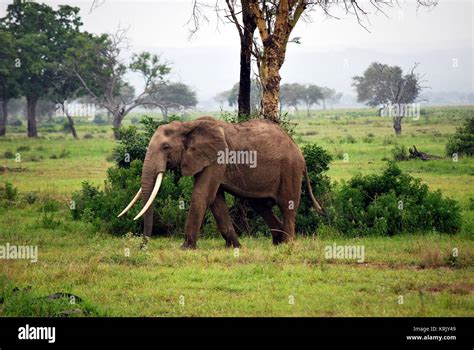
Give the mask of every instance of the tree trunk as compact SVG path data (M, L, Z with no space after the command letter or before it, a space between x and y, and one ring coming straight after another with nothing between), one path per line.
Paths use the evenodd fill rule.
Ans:
M62 102L57 102L62 105L61 106L64 114L66 117L68 121L70 130L73 137L73 138L77 140L78 138L77 131L76 131L73 118L71 117L68 111L66 104L66 102L60 103Z
M6 132L6 128L8 116L8 107L7 109L8 100L2 100L2 116L0 116L0 136L5 136Z
M264 118L277 122L279 121L279 110L278 106L280 89L280 84L281 78L279 72L280 66L278 63L278 55L276 50L267 49L260 64L260 76L263 92L262 109L263 107L262 113Z
M310 105L307 105L307 117L310 117L311 116L310 111Z
M393 118L393 125L396 135L401 135L402 131L401 122L403 117L399 116L397 116Z
M119 139L119 130L121 126L121 123L123 118L122 113L118 112L117 114L114 114L113 119L113 127L114 137L116 140Z
M323 110L327 109L326 108L325 100L323 98L322 102L323 106Z
M75 127L73 118L67 112L65 113L69 123L69 127L71 131L73 138L77 140L78 138L79 140Z
M162 107L161 110L163 117L163 121L168 121L168 109L166 107Z
M245 118L251 114L251 53L253 42L253 37L256 26L255 19L249 8L249 0L242 0L242 21L244 26L243 31L243 36L241 37L240 58L240 74L239 85L238 108L238 120L239 122L243 116Z
M38 99L38 96L32 95L30 95L26 97L27 101L27 131L28 137L37 137L36 112L36 107Z

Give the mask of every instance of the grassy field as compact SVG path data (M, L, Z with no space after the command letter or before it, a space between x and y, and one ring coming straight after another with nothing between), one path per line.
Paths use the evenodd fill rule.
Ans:
M419 120L404 120L402 136L394 137L389 118L374 117L374 110L339 110L313 111L310 118L303 114L290 117L296 125L295 136L298 143L316 142L335 156L328 175L335 182L347 180L357 173L378 173L392 157L391 150L395 145L415 146L422 151L445 158L427 162L416 160L398 163L402 169L421 179L433 189L441 189L445 195L459 201L463 217L463 228L459 234L452 236L429 232L412 235L347 239L326 227L313 237L298 237L293 244L274 247L269 237L242 237L243 248L238 251L225 249L222 238L204 237L198 242L198 251L180 251L181 238L153 238L144 252L139 249L140 239L132 236L115 237L96 231L89 224L71 220L67 204L72 192L79 189L83 180L103 185L114 143L109 126L79 125L79 142L60 132L40 132L41 138L27 140L21 127L0 141L0 185L8 181L18 188L20 199L33 192L39 199L32 205L21 199L14 205L0 205L0 244L38 245L39 255L37 263L21 260L0 260L0 284L3 288L0 306L0 315L57 315L59 310L41 297L58 292L67 292L80 296L90 315L133 316L468 316L474 316L474 210L471 200L474 196L474 158L461 158L456 162L444 155L446 142L465 117L474 114L474 107L428 108ZM365 262L325 259L324 248L332 244L365 246ZM40 211L51 197L65 204L50 216ZM20 155L21 161L4 157Z

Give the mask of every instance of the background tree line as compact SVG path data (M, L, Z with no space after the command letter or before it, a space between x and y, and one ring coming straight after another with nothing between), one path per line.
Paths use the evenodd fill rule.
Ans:
M343 95L335 90L327 87L322 87L312 84L287 83L280 86L279 107L279 114L282 115L283 108L287 107L291 107L298 111L299 106L304 106L309 117L310 111L314 105L321 105L322 109L326 109L326 103L334 104L338 102ZM226 102L231 107L235 106L238 107L239 97L239 91L240 83L236 83L231 89L222 92L216 95L215 100L220 103L221 109ZM255 114L262 106L262 92L257 80L253 79L251 84L250 97L250 113Z

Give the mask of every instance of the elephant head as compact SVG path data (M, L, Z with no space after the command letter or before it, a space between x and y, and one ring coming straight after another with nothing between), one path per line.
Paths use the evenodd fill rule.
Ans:
M223 128L212 117L204 117L190 122L181 122L175 121L159 127L155 132L149 143L144 161L141 179L141 188L126 208L120 213L119 217L129 210L141 196L143 207L139 214L133 219L136 220L145 214L144 221L144 235L150 237L153 223L153 202L159 190L166 168L180 168L183 176L191 176L200 172L206 167L216 161L218 152L226 147L226 143Z

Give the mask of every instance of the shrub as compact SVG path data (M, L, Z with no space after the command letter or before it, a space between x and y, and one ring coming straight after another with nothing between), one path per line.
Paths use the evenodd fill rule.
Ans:
M15 151L20 152L30 151L31 148L29 146L25 145L26 146L21 146L17 147L17 150Z
M409 159L408 153L406 147L403 145L396 145L396 146L392 148L391 152L393 157L393 160L398 161L405 161Z
M353 144L357 142L355 138L351 135L347 135L349 136L346 136L345 141L350 144Z
M331 185L329 177L324 173L329 170L329 165L332 160L332 156L325 150L315 144L308 144L302 148L312 189L315 196L324 208L328 205L330 198ZM303 179L300 206L296 219L296 231L306 233L313 233L317 227L321 225L321 216L315 212L314 208L307 189L305 179Z
M390 162L381 175L354 176L349 182L343 184L339 190L334 193L334 201L330 215L336 228L345 234L355 236L370 234L381 235L392 235L404 232L413 232L423 230L434 230L447 233L454 233L460 230L461 224L460 208L454 200L443 198L441 192L430 192L425 184L400 170L393 162Z
M474 117L470 117L465 121L464 125L458 128L456 132L448 141L446 148L446 153L449 155L456 153L459 155L465 155L470 156L474 155Z
M3 157L6 159L11 159L15 158L15 154L12 151L8 150L3 153Z
M10 118L8 121L8 125L15 127L21 127L23 124L23 122L19 119L15 117L14 118Z
M139 133L135 125L119 130L119 141L113 152L116 165L108 169L104 191L86 182L83 183L81 191L75 192L72 198L75 204L72 214L73 218L90 222L98 229L102 229L107 232L115 234L123 234L129 232L141 232L141 223L116 217L131 200L140 187L140 181L143 163L149 141L157 127L165 123L145 116L141 121L145 129L145 133ZM159 195L155 201L154 231L174 234L183 229L185 220L186 210L181 209L180 202L189 203L192 190L192 178L181 178L175 172L167 171L162 183ZM141 207L138 203L131 209L127 215L132 217L138 213ZM176 120L176 117L170 117L169 121ZM125 157L127 153L131 162Z
M85 135L84 133L83 139L92 139L93 137L94 136L90 133L86 133Z
M17 188L13 186L13 184L9 182L5 182L5 184L3 188L0 188L0 198L5 200L8 201L12 202L16 200L18 192Z
M31 154L33 155L28 155L30 156L25 157L25 161L38 162L45 158L41 155L37 156L39 155Z
M71 153L71 152L65 149L62 149L61 153L58 156L58 158L63 159L69 157L69 156Z
M374 142L374 138L372 137L365 137L362 139L364 143L372 143Z
M37 199L37 194L34 192L29 192L24 195L24 197L25 201L30 205L35 203Z
M129 169L116 166L109 168L107 172L107 178L104 191L86 182L83 183L81 191L75 192L72 198L76 207L71 211L73 219L81 219L91 223L97 228L113 234L120 235L130 232L140 233L142 229L140 221L126 220L122 218L117 218L117 214L121 212L130 201L139 189L142 164L142 160L135 160L131 162ZM193 181L190 177L179 178L174 172L167 171L162 183L159 196L155 199L154 231L160 233L177 234L182 232L187 211L180 205L180 201L185 204L186 210L191 196ZM132 218L142 209L138 203L127 213L127 217Z

